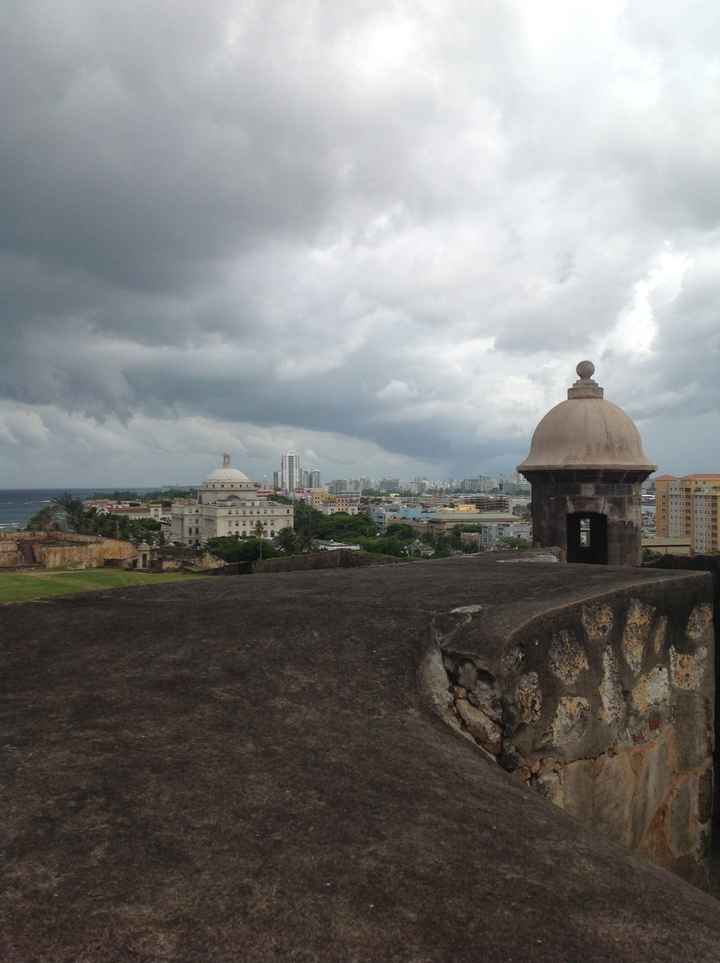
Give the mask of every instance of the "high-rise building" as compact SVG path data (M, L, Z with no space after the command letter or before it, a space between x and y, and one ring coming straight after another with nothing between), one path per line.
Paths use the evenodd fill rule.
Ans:
M397 492L400 488L400 481L396 478L392 479L384 478L379 481L379 488L381 492Z
M291 450L282 454L281 461L281 488L289 493L294 492L302 486L302 471L300 457L299 453Z
M314 469L309 472L309 483L308 487L313 488L321 488L321 475L319 470Z
M280 472L276 470L273 473L273 488L276 490L280 489L281 486L280 481Z
M302 481L301 486L302 488L306 488L310 487L310 473L307 469L302 469L301 473L301 477Z
M666 475L656 477L656 532L658 537L685 537L690 539L692 550L698 553L714 553L720 551L720 474L692 474L687 476L678 477Z

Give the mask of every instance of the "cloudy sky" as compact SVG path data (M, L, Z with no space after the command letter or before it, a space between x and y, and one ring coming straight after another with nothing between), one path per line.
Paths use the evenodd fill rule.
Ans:
M598 0L4 0L0 6L0 329L4 357L0 377L0 487L135 484L196 481L229 449L238 465L259 479L274 470L282 448L295 447L325 476L459 476L510 469L523 458L536 420L563 395L579 359L593 357L607 394L637 418L649 453L666 471L720 470L720 178L720 10L716 1Z

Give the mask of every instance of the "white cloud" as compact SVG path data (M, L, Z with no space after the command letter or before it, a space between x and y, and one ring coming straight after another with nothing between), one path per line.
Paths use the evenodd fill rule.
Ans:
M717 373L720 308L720 198L717 192L720 22L710 1L685 10L666 2L508 1L485 5L462 0L314 5L207 0L200 20L193 4L178 4L170 20L161 4L8 1L0 11L0 105L3 115L0 252L4 362L0 378L0 459L14 485L40 476L48 483L142 482L140 474L196 478L216 452L231 448L260 476L273 470L282 447L300 447L327 475L384 472L463 474L516 464L540 415L563 396L580 357L593 356L608 395L639 417L662 466L681 471L692 458L720 461L717 431L688 443L687 417L708 425L720 402Z

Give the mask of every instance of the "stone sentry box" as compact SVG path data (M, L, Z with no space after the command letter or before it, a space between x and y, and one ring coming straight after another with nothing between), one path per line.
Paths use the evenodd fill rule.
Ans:
M571 605L531 619L488 658L480 636L484 611L461 610L437 620L436 633L449 683L449 706L445 716L505 769L579 819L662 865L695 877L710 843L713 788L714 639L710 579L680 586L648 585Z
M644 452L638 429L624 411L604 398L604 390L593 380L594 366L589 360L577 364L578 381L568 389L568 397L545 415L533 435L530 452L518 469L531 482L533 539L538 546L559 546L565 561L630 566L639 566L641 555L641 504L640 485L655 469Z

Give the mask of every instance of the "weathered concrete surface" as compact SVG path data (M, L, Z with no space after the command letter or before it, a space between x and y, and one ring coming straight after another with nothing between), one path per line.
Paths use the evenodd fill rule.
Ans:
M720 956L720 916L716 900L587 828L528 789L443 723L419 692L417 667L425 660L425 679L433 675L432 632L485 614L484 651L515 663L505 641L545 613L554 625L558 607L595 604L608 592L646 599L648 593L703 598L706 583L702 576L600 567L497 563L497 556L361 569L217 579L124 590L1 609L2 881L0 885L0 958L6 963L113 963L117 961L413 961L716 961ZM569 637L557 646L558 686L582 668ZM546 711L530 669L523 681L527 718ZM692 792L679 787L674 816L678 839L685 830ZM568 721L581 716L580 705L567 704ZM602 613L591 625L602 635Z

